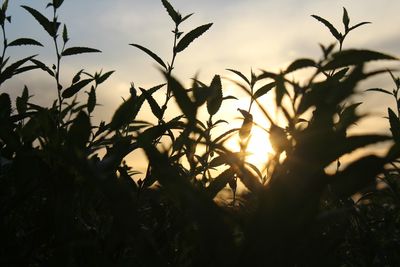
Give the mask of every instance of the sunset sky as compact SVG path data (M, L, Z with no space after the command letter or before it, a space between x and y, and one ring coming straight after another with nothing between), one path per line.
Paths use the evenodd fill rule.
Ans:
M183 14L196 13L183 25L182 30L188 31L200 25L213 22L211 29L179 55L176 62L175 75L186 84L198 73L200 80L209 83L215 73L225 77L233 77L225 68L234 68L248 75L251 68L275 71L284 68L292 61L300 57L310 57L318 60L321 54L318 43L329 44L334 41L326 28L309 15L316 14L329 20L342 31L342 8L346 7L350 17L350 25L363 21L369 21L373 23L355 30L345 42L345 48L362 48L381 51L396 56L400 56L400 0L350 0L346 1L310 0L219 0L170 0L171 4ZM60 9L59 20L67 24L70 37L69 46L87 46L102 50L103 54L91 54L66 58L62 66L62 79L65 85L69 84L74 73L83 68L89 72L100 70L116 70L115 74L98 91L98 101L104 105L98 108L97 119L110 120L113 111L121 102L121 97L127 96L130 83L146 88L162 83L163 79L151 58L128 44L137 43L149 48L166 61L170 61L171 57L173 23L159 0L66 0ZM10 0L8 13L13 16L11 25L6 29L10 40L19 37L31 37L43 43L46 47L30 48L13 48L10 52L15 57L38 53L41 60L51 66L55 62L54 51L49 38L41 27L20 5L28 5L51 17L50 8L44 11L47 1L30 1ZM55 98L54 82L50 78L35 71L17 78L13 81L6 83L2 89L13 94L19 94L23 84L27 84L34 95L34 102L44 104ZM365 123L361 127L370 127L373 132L387 127L387 122L382 117L392 100L386 96L372 93L365 99L363 110L374 113L376 119L374 123ZM372 81L364 87L392 87L390 77L386 75ZM234 94L232 85L226 85L226 93Z

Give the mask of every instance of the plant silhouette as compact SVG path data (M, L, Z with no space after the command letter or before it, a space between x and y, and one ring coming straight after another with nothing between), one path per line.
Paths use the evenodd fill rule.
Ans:
M0 60L0 84L26 71L45 71L54 82L57 98L49 107L34 104L27 85L13 103L6 91L0 94L0 230L0 262L2 266L398 266L400 243L400 190L398 161L400 157L399 80L391 70L364 68L370 61L398 59L384 53L362 49L344 49L344 42L349 33L369 22L362 22L351 26L348 11L343 9L343 34L327 20L317 15L312 15L330 31L336 43L321 47L321 59L299 58L278 73L263 70L248 77L238 70L226 69L240 80L234 82L238 89L248 93L248 109L232 110L242 117L242 126L216 135L215 127L231 123L220 118L221 106L238 98L225 94L220 75L216 74L207 83L194 78L190 88L185 88L174 74L175 63L181 52L190 53L191 44L210 30L212 22L182 33L180 26L194 14L183 15L166 0L160 1L174 23L172 55L170 62L139 43L129 44L145 53L161 67L166 82L147 89L131 85L130 95L114 112L110 122L92 123L92 114L98 103L97 90L115 71L88 73L83 69L77 71L69 86L61 84L63 58L73 55L102 52L94 48L69 46L68 27L57 19L64 0L53 0L46 6L54 10L50 18L30 6L21 6L46 32L54 44L55 63L42 62L37 54L13 61L6 53L12 46L43 45L28 36L7 42L6 27L12 18L7 14L8 1L4 1L0 10L0 23L3 35L3 48ZM374 134L351 135L347 130L362 117L356 110L360 103L351 103L357 85L371 77L390 73L395 86L393 91L381 88L368 88L368 92L389 95L395 99L397 110L388 109L390 135ZM247 161L248 143L255 125L254 106L258 106L271 125L266 125L274 151L264 171ZM383 142L389 144L384 156L368 154L341 166L339 158L360 148ZM124 158L135 150L143 150L148 160L147 170L140 179L132 179L138 173ZM261 97L272 93L277 112L285 118L283 128L267 111ZM303 84L297 83L288 75L306 67L313 72ZM139 115L144 103L148 103L158 123L145 122ZM216 202L216 195L230 189L234 203L227 205ZM240 139L240 152L230 151L224 144L231 136ZM171 119L165 118L174 102L181 112ZM327 173L326 168L336 162L338 166L335 173ZM206 105L207 119L201 119L199 109ZM78 101L76 97L86 89L87 99ZM154 93L165 91L165 99L155 98ZM246 189L242 194L237 192L239 180Z

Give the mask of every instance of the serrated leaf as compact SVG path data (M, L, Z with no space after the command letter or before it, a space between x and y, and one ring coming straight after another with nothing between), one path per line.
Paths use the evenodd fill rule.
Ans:
M394 113L392 109L388 108L388 112L390 125L390 129L394 139L396 142L400 142L400 121L396 114Z
M96 105L96 92L94 87L92 86L90 91L88 92L87 109L89 114L92 113Z
M34 59L29 60L32 62L41 69L45 71L49 74L54 77L54 73L53 70L52 70L43 63L41 61Z
M229 71L234 73L244 80L249 86L250 84L250 82L246 76L239 71L232 69L226 69Z
M311 67L315 67L316 66L316 62L314 60L306 58L301 58L303 59L298 59L291 63L287 68L285 72L285 74L287 74L303 68Z
M209 115L213 115L217 113L221 106L223 97L221 80L219 75L215 75L213 78L209 87L211 91L210 97L207 100L207 110L209 114Z
M316 15L312 15L312 17L316 19L325 25L329 30L334 37L339 41L341 41L342 37L342 36L338 31L330 22L325 19L321 17Z
M41 43L33 39L29 38L19 38L9 43L8 46L16 46L27 45L31 45L44 46Z
M110 71L108 72L107 72L102 75L97 79L96 80L96 84L98 84L98 85L102 83L108 79L115 71Z
M66 25L64 24L62 35L63 40L64 44L67 43L69 39L68 35L68 31Z
M145 90L141 88L140 89L141 91L144 96L149 104L152 112L155 117L160 120L162 119L164 113L158 104L155 100L152 95L151 95Z
M73 96L77 93L83 88L91 82L94 80L91 78L89 79L85 79L78 82L65 89L62 94L62 97L65 98L69 98Z
M53 5L56 9L60 7L64 1L65 0L53 0Z
M269 83L259 88L254 94L254 98L256 99L266 94L277 85L276 84L275 82L270 82L272 83Z
M191 101L186 91L182 85L174 78L172 77L168 78L167 74L165 74L168 81L169 88L172 90L173 94L178 105L182 111L189 120L189 122L194 124L195 123L197 108L195 104Z
M11 101L10 97L7 93L4 93L0 94L0 119L7 119L10 117L12 109L11 105Z
M370 88L365 91L370 91L379 92L387 94L391 96L392 96L394 95L390 92L384 89L380 88Z
M175 23L176 24L178 25L181 21L181 17L179 13L175 11L175 10L170 3L166 0L162 0L162 3L165 8L167 11L169 15Z
M188 45L194 41L194 39L198 38L199 37L211 27L213 23L209 23L198 27L189 32L184 36L182 38L178 43L175 49L176 54L177 53L181 52L188 47Z
M72 145L82 148L85 147L85 146L89 139L91 132L91 125L89 116L84 112L80 111L77 116L74 120L68 132L67 137L67 142Z
M22 5L21 7L28 11L44 29L51 37L55 37L57 33L57 27L54 27L54 23L49 20L42 14L38 11L28 6Z
M349 31L353 30L363 25L370 24L372 23L370 22L362 22L360 23L359 23L349 28Z
M86 47L69 47L71 48L67 48L60 54L63 56L67 56L79 54L84 53L96 53L101 52L100 50Z
M345 32L348 32L349 28L350 17L349 19L348 13L345 7L343 7L343 14L342 21L345 28Z
M17 61L8 66L4 71L0 73L0 85L6 80L12 77L21 65L22 65L28 61L32 60L36 55L32 55L34 56L27 57L23 59Z
M374 51L366 50L348 49L350 50L344 50L340 52L334 53L331 60L322 68L325 70L330 70L350 66L355 65L359 65L370 61L379 60L398 60L397 58L389 55Z
M167 66L166 65L161 58L150 50L140 45L136 44L130 44L130 45L138 48L147 54L151 57L158 63L166 70L167 70Z
M138 110L136 107L136 101L138 98L131 97L127 100L123 102L120 106L115 112L113 116L110 125L111 130L116 130L123 126L127 124L135 118L138 112ZM144 99L144 97L141 98Z

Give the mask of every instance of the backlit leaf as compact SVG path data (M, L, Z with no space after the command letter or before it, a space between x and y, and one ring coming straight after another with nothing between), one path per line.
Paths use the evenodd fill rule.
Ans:
M140 45L136 44L130 44L130 45L138 48L147 54L151 57L158 63L167 70L167 66L166 65L161 58L150 50Z
M62 97L66 98L70 98L71 97L77 93L83 88L91 82L94 80L91 78L88 79L85 79L78 82L65 89L62 94Z
M348 13L345 7L343 7L343 14L342 21L345 28L346 33L349 29L349 25L350 19L348 15Z
M29 38L19 38L9 43L8 46L14 46L27 45L31 45L44 46L41 43L33 39Z
M348 49L350 50L344 50L340 52L334 53L331 60L323 67L324 70L328 70L355 65L359 65L370 61L379 60L398 60L397 58L389 55L374 51L366 50Z
M394 139L397 143L398 142L400 141L400 121L396 114L394 113L392 109L388 108L388 112L390 125L390 129Z
M276 86L276 83L274 82L270 82L272 83L269 83L259 88L254 94L254 98L256 98L256 99L266 94L272 89Z
M188 47L188 45L194 41L194 39L198 38L200 36L209 29L212 25L212 23L208 23L210 24L207 24L200 26L189 32L184 36L182 38L179 42L176 47L175 52L178 53L182 51Z
M315 61L311 59L303 58L302 59L298 59L291 63L287 68L285 72L285 74L287 74L303 68L310 67L315 67L316 65Z
M316 15L312 15L312 17L316 19L325 25L329 30L334 37L339 41L342 39L342 36L338 31L330 22L325 19L321 17Z
M57 32L56 30L57 30L53 23L49 20L42 14L38 11L28 6L22 5L21 7L28 11L42 26L45 30L51 37L55 37Z
M232 72L239 76L241 78L249 85L250 85L250 82L246 76L239 71L232 69L227 69L227 70Z
M222 103L223 96L222 91L222 87L221 80L219 75L215 75L210 85L211 94L210 96L207 100L207 109L209 114L212 115L216 114L220 108Z
M96 53L101 52L100 50L86 47L69 47L71 48L67 48L60 54L63 56L67 56L79 54L84 53Z
M169 15L173 20L176 23L174 24L179 24L181 21L181 17L180 15L167 0L162 0L162 3L167 11Z

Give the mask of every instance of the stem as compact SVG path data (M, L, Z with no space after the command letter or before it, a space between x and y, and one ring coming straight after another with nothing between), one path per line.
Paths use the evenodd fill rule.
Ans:
M0 61L0 73L1 73L3 66L4 59L7 47L8 47L6 36L5 27L4 25L1 25L3 38L3 48L2 55Z
M53 35L53 40L55 47L57 60L56 65L55 76L57 92L59 105L58 108L58 127L62 126L61 125L61 115L63 98L62 97L61 92L60 77L59 79L60 73L61 57L57 41L57 35L55 35L54 37ZM53 20L55 26L56 24L56 9L57 8L53 7Z

